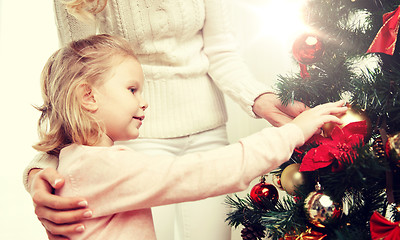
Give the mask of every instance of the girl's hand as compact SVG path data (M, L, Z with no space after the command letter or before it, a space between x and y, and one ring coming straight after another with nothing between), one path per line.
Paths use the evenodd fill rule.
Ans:
M295 118L292 122L302 129L304 135L305 141L312 137L314 134L319 133L321 127L326 123L332 122L340 125L344 123L336 116L344 113L347 111L347 107L343 105L345 104L344 100L336 102L323 104L310 109L303 112Z
M54 195L53 193L55 189L60 189L64 184L64 180L55 169L49 168L44 170L38 169L31 170L29 174L29 190L34 203L35 213L45 228L49 239L52 240L69 239L63 236L72 233L76 233L83 232L85 229L84 225L78 222L92 216L92 212L87 208L88 204L86 200L82 198L67 198Z

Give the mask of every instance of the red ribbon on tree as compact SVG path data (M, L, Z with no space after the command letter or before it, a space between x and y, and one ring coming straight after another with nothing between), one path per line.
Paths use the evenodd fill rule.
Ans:
M394 54L399 28L400 20L400 5L395 11L383 14L383 25L378 32L375 38L371 44L367 52L368 53L376 52L383 53L390 55Z
M388 220L380 214L378 212L374 212L370 220L370 225L371 239L374 240L378 240L382 239L389 240L400 240L400 221L398 222L392 222Z

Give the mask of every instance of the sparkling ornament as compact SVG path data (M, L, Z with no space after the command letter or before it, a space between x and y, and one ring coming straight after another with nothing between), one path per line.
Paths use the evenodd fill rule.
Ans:
M294 234L285 234L283 240L321 240L325 239L326 236L327 238L327 235L316 231L311 229L312 228L308 228L307 230L299 235Z
M307 65L312 64L318 61L322 55L324 51L323 49L323 45L319 38L313 34L305 33L296 39L292 47L292 52L294 57L299 63L301 72L300 73L303 79L307 78L310 76L307 70Z
M396 133L396 134L388 136L386 144L385 149L390 165L391 171L387 171L387 178L390 182L387 182L386 190L388 198L389 203L399 204L396 206L399 207L400 201L400 133Z
M305 33L296 39L293 45L292 50L294 58L300 63L305 65L310 64L317 62L322 55L324 50L323 49L323 44L321 40L316 36L312 34Z
M281 178L281 183L282 187L288 194L293 195L295 194L295 190L301 185L304 183L304 178L303 173L299 172L300 164L296 163L295 163L288 166L282 171Z
M271 201L272 204L276 204L279 198L278 189L277 191L276 187L271 184L266 183L262 181L254 186L251 190L250 194L250 198L257 203L261 203L263 198L265 198Z
M272 178L272 182L276 188L281 189L279 190L283 190L281 183L281 177L278 175L273 175Z
M396 167L400 168L400 133L397 133L397 134L389 136L386 145L386 152L388 156L389 156L391 161Z
M305 200L304 208L307 215L311 223L318 227L325 227L324 224L337 219L341 216L342 212L342 208L340 204L333 202L329 196L320 191L314 191L309 194Z
M382 137L378 136L373 142L372 148L374 153L376 157L381 158L385 158L386 155L384 146L383 145Z
M368 139L371 135L372 129L371 122L369 118L364 111L354 109L350 104L347 104L347 109L346 113L336 116L339 118L343 121L343 125L338 125L333 123L329 123L325 124L322 126L323 134L325 137L330 137L332 133L332 131L335 126L340 126L338 127L342 128L348 124L353 122L364 121L365 119L367 126L367 135L366 139Z

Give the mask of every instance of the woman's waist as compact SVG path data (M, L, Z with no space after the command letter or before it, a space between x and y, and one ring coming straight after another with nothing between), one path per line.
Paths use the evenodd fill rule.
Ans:
M227 118L223 93L220 91L212 80L207 77L198 79L174 79L166 81L147 81L144 89L143 96L149 105L144 122L141 129L141 136L153 138L166 138L182 136L211 129L219 126L225 123Z

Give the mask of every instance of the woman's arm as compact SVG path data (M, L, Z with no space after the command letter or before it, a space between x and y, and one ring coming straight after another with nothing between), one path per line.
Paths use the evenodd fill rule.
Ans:
M64 183L64 179L59 175L55 169L49 168L44 170L40 169L33 169L29 172L27 189L30 193L35 207L35 212L45 229L50 240L68 239L62 236L69 233L82 232L84 229L84 225L77 222L86 218L90 218L92 214L90 210L86 208L88 204L86 200L78 197L74 198L64 198L54 195L53 193L55 189L60 189Z
M238 103L246 112L255 117L252 108L255 99L263 93L273 91L267 85L255 79L239 54L237 43L232 31L230 21L230 6L223 0L205 0L205 23L203 29L204 51L208 57L210 63L209 70L209 74L220 89Z
M44 153L40 153L33 159L25 169L23 175L23 182L26 189L31 194L35 209L35 213L45 228L48 236L50 240L63 239L62 235L73 232L80 232L84 230L84 226L77 222L91 216L90 210L86 208L87 206L85 199L79 197L75 198L64 198L54 195L54 190L62 188L64 181L63 177L55 170L58 164L58 159L55 157Z
M229 6L225 0L205 0L205 9L206 19L203 31L204 45L204 50L208 57L210 62L209 73L220 89L238 103L248 113L254 117L262 117L275 126L281 126L289 122L307 108L304 104L296 101L285 106L273 92L273 90L265 84L259 81L254 77L238 52L236 40L232 32L231 28Z

